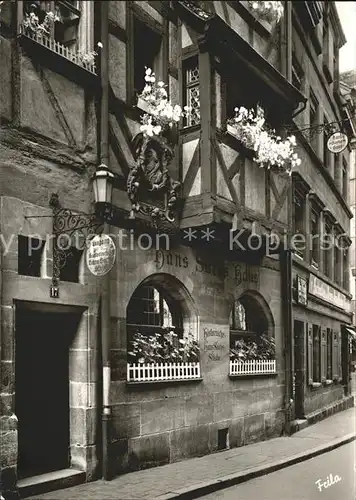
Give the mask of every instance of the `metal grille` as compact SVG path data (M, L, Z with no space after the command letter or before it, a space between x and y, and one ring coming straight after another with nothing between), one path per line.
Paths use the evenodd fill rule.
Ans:
M186 101L187 105L190 109L190 112L186 120L186 126L190 126L195 125L200 123L200 101L199 78L199 69L197 64L196 66L186 69Z

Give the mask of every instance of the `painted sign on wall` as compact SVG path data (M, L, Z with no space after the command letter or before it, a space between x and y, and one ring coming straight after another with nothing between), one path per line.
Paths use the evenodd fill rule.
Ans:
M334 288L318 278L314 275L310 275L309 282L309 293L348 312L350 311L351 302L346 296Z

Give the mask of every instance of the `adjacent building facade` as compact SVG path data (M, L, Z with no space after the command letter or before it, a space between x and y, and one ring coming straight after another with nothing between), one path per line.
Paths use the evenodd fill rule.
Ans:
M1 105L1 307L1 412L2 480L7 491L15 488L16 480L66 468L83 472L74 480L92 480L100 476L106 459L112 475L167 463L292 432L300 420L311 421L352 405L348 376L348 339L344 326L352 323L348 277L349 211L347 202L349 149L335 156L326 150L327 134L306 134L298 129L344 120L338 95L337 56L344 39L333 2L285 2L283 10L267 16L262 2L20 2L4 2L1 13L2 33L0 48L3 63ZM85 264L85 251L75 243L71 214L92 214L93 197L90 179L104 157L115 176L109 232L116 245L116 260L110 274L108 323L103 322L103 280L91 274ZM264 110L267 124L279 131L294 131L302 164L292 174L259 166L227 123L237 106L255 110L258 105ZM170 101L189 106L190 112L167 137L144 136L139 124L145 105L136 99L145 86L146 67L166 83ZM291 252L292 232L307 235L340 234L343 247L321 250L316 238ZM102 329L109 324L110 367L102 372ZM67 248L54 256L53 220L66 236ZM101 425L103 400L109 409L109 436L103 435ZM269 248L272 232L280 243ZM55 12L58 19L51 24L47 13ZM73 212L61 211L52 198ZM342 122L345 133L353 135L346 122Z
M349 288L349 222L352 215L348 207L350 147L337 154L330 153L327 139L336 131L346 132L349 137L354 137L354 130L342 106L338 62L338 51L345 41L334 4L325 5L315 2L311 4L295 4L292 34L292 81L308 98L305 110L295 119L301 130L309 126L299 137L303 150L303 159L298 171L293 174L293 233L307 236L304 243L297 248L293 257L294 313L295 414L298 419L308 418L313 420L325 412L324 407L341 402L349 390L349 378L345 356L348 351L348 334L343 327L352 321ZM321 129L318 125L332 124Z

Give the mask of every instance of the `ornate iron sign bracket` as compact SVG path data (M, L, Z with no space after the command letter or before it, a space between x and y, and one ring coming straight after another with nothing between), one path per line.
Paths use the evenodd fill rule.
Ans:
M296 128L295 125L283 125L283 128L290 134L302 133L307 140L310 141L317 135L324 133L329 136L335 132L339 131L342 127L343 123L349 121L349 118L338 121L334 121L327 123L314 125L316 126Z
M97 214L88 214L81 212L75 212L67 208L61 207L57 194L52 194L49 203L53 211L53 260L52 283L50 294L52 298L59 298L59 283L61 270L66 266L68 257L72 256L72 247L80 250L84 249L88 238L97 234L102 230L103 222L98 219Z

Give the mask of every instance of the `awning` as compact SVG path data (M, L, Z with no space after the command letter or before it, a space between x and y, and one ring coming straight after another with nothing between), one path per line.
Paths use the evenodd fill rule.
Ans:
M352 337L356 339L356 333L355 329L349 326L345 327L345 329Z

